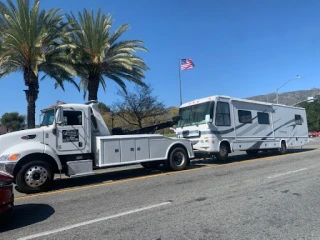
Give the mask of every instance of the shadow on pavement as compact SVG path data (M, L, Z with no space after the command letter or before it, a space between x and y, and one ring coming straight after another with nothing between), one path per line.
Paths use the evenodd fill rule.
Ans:
M305 148L301 149L288 149L288 152L284 155L282 155L277 152L271 150L269 151L263 152L259 152L257 155L253 156L249 156L245 151L241 152L238 152L237 155L232 155L228 157L225 161L219 161L219 160L215 158L211 158L199 159L193 161L193 164L197 164L197 163L202 165L204 164L208 165L209 164L215 164L220 165L229 164L234 162L238 162L251 160L253 161L260 158L270 157L285 156L290 156L290 154L306 152L315 150L317 148Z
M10 222L6 222L1 226L0 227L0 233L3 232L17 229L31 225L45 220L55 213L55 210L50 206L46 204L24 204L22 205L18 205L14 206L12 219Z
M101 173L101 170L98 170L95 175L86 176L82 177L70 178L55 179L53 188L50 191L54 191L74 188L79 187L87 186L109 182L114 182L123 180L127 180L161 174L173 172L167 170L161 165L159 169L151 170L147 170L142 167L138 167L141 165L134 165L125 167L104 169L106 171ZM244 152L237 152L236 155L232 155L228 157L226 161L221 162L216 159L209 158L203 159L198 159L192 160L190 165L187 169L203 168L204 167L214 165L222 165L237 162L245 161L250 160L254 161L256 159L267 157L276 157L280 155L273 152L260 152L257 156L251 157ZM300 152L305 152L310 151L316 148L305 148L303 149L288 149L288 153L284 156Z

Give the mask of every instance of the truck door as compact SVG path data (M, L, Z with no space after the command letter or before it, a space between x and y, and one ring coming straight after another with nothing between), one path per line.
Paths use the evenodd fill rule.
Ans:
M57 126L57 147L58 151L77 151L85 149L86 145L87 145L86 140L87 139L85 135L86 134L85 129L85 115L83 110L79 110L72 108L63 108L63 119L62 124Z

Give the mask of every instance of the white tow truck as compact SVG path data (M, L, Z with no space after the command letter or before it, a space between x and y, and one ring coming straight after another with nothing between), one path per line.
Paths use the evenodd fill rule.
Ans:
M176 171L186 169L190 159L194 158L191 141L181 138L170 138L157 134L111 135L97 107L97 102L91 101L85 104L66 104L58 105L52 108L42 110L43 116L41 127L9 133L0 136L0 169L14 176L18 191L26 193L33 193L48 190L52 185L55 173L62 173L70 177L75 177L94 174L93 169L139 163L145 167L155 167L163 163L168 168Z

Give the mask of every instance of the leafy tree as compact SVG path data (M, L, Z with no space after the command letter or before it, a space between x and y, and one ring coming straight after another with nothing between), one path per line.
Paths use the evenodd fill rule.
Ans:
M319 116L320 108L320 100L318 97L317 99L310 103L306 102L303 102L299 104L299 106L305 108L306 112L308 127L309 131L319 131L320 129L320 114Z
M123 120L132 127L136 127L141 128L148 125L152 124L156 122L156 117L163 115L167 113L163 103L158 101L156 97L152 95L152 90L149 85L141 86L136 85L134 92L125 92L119 90L117 94L123 99L123 101L119 101L114 104L113 108L116 115Z
M68 34L67 29L67 23L62 22L64 15L58 13L60 9L39 10L40 0L35 0L31 7L28 0L17 0L17 7L11 0L7 0L7 4L0 2L0 36L1 42L0 47L2 63L2 67L0 73L0 77L16 72L23 72L24 83L27 87L25 91L27 103L27 118L28 128L35 128L35 117L36 101L38 97L39 89L39 72L45 72L44 77L49 76L55 80L55 85L64 88L63 82L66 80L76 85L71 76L76 74L66 55L66 51L72 45L61 44L61 40Z
M108 112L110 112L110 107L109 107L105 104L101 102L98 103L98 108L101 114L102 115Z
M7 132L17 131L23 129L25 126L25 116L23 115L21 115L17 112L12 112L10 113L6 113L2 115L1 120L1 125L5 126L7 130Z
M111 15L102 14L100 8L95 17L93 11L89 12L84 9L82 13L78 11L78 19L71 11L70 15L66 15L71 27L72 33L69 40L76 48L72 51L75 62L74 65L78 75L81 78L80 85L84 92L84 99L88 91L88 100L98 100L97 96L99 85L101 85L105 92L106 86L105 78L111 79L115 82L125 91L126 87L124 80L130 81L143 86L144 70L149 69L141 58L133 53L139 50L148 51L143 45L143 41L139 40L127 40L119 41L119 38L129 29L129 25L125 24L119 27L114 33L110 33L110 29L114 21Z

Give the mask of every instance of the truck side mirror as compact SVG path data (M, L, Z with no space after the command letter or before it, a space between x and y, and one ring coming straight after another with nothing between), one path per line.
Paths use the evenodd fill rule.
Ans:
M205 117L205 122L207 123L211 123L212 121L212 119L210 119L210 114L207 114Z
M62 125L63 123L63 108L60 106L58 106L56 112L55 117L55 121L57 125Z

